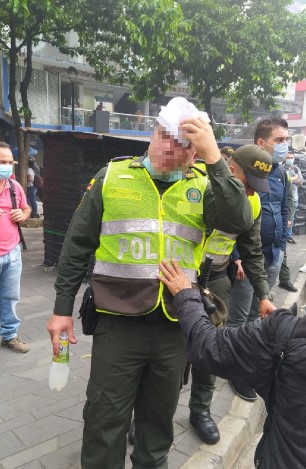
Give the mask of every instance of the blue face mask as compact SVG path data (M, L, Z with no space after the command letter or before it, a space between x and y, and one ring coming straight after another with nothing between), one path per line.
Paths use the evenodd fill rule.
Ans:
M0 180L2 180L9 179L12 174L13 170L12 165L10 165L0 164Z
M294 161L290 159L287 159L285 163L287 166L292 166L294 163Z
M167 182L173 182L184 179L183 178L183 173L181 170L171 171L172 172L166 174L164 173L157 173L151 165L150 162L149 156L147 156L142 162L145 167L150 174L153 179L156 179Z
M275 164L283 162L288 152L288 144L287 142L283 142L274 145L274 148L272 156L272 163Z

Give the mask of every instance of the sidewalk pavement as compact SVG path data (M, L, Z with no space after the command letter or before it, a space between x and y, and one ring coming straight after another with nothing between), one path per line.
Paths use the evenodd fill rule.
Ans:
M23 264L21 300L18 306L18 313L22 321L20 331L20 336L31 344L31 350L26 354L16 354L0 347L0 469L79 469L82 432L82 412L90 366L91 337L82 336L80 320L74 314L76 334L79 343L71 348L70 378L67 387L61 392L48 390L48 375L52 354L50 340L46 329L46 325L53 308L55 294L54 287L55 272L43 268L43 241L42 228L25 228L24 235L29 249L23 253ZM226 381L217 378L216 389L212 405L212 414L219 426L222 440L216 445L210 446L202 443L189 424L189 412L188 403L191 383L183 388L174 420L175 439L169 457L169 469L210 469L214 468L231 469L235 461L245 446L251 439L263 409L263 404L260 398L254 403L249 403L236 396ZM276 306L289 305L303 294L302 303L306 302L305 289L306 274L299 273L299 267L306 262L306 235L295 236L297 245L288 245L288 262L292 275L292 279L300 291L295 294L275 287L274 292ZM77 311L85 288L84 284L77 295L75 311ZM128 443L127 448L126 469L132 468L129 457L132 448Z

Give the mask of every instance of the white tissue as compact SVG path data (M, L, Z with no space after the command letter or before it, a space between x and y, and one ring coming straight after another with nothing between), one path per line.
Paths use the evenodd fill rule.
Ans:
M210 120L207 113L202 111L198 110L193 103L189 102L186 98L180 97L176 97L171 99L166 106L162 106L161 110L157 118L157 122L166 129L166 131L185 147L189 146L189 140L185 138L182 134L182 130L179 126L182 121L189 118L195 118L199 117L206 122L210 123Z

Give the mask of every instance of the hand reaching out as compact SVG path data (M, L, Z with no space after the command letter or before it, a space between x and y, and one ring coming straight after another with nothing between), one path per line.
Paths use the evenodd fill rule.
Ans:
M191 282L180 267L178 263L173 258L170 263L164 260L162 262L160 265L160 269L164 275L158 275L159 280L169 289L173 296L182 290L188 288L192 288Z

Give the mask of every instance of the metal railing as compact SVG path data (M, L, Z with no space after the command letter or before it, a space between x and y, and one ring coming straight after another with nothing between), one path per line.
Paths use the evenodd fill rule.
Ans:
M130 130L143 131L149 131L153 130L156 117L142 115L118 113L110 112L109 123L109 128L112 129ZM74 112L75 118L75 127L94 127L94 122L95 112L104 112L102 111L97 111L80 108L75 108ZM72 111L71 107L61 107L61 125L68 126L72 124Z
M112 129L138 131L152 131L154 127L156 117L143 115L111 112L109 114L109 128ZM95 112L104 112L102 111L97 111L80 108L75 108L75 127L94 127L95 119ZM247 127L245 125L241 125L224 123L214 123L214 127L223 129L223 135L222 140L237 138L239 138L240 133ZM70 126L72 117L71 118L72 107L61 107L61 125Z

